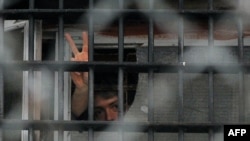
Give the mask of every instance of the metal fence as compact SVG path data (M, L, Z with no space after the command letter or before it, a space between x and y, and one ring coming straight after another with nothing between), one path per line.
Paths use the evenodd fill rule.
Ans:
M147 140L152 141L158 139L160 133L164 134L173 133L175 137L169 140L190 140L190 138L204 139L204 137L199 138L198 135L205 134L206 140L222 140L222 138L215 138L216 134L223 131L223 125L231 123L247 123L249 118L247 109L248 89L247 85L249 69L248 60L248 54L249 46L243 44L247 42L247 22L248 12L232 8L231 6L238 6L246 1L234 2L227 10L219 7L227 2L219 1L223 4L215 4L213 0L209 0L205 3L200 1L205 7L191 9L196 6L196 2L190 2L182 0L176 1L169 1L174 6L170 7L154 8L159 5L168 3L168 1L159 1L149 0L144 2L138 1L130 1L137 6L130 8L127 7L129 2L121 0L117 1L107 1L108 8L98 8L98 1L92 0L81 2L82 6L76 1L59 0L57 3L53 2L45 2L43 4L35 0L28 1L21 1L14 6L5 1L1 3L0 18L0 49L1 65L0 72L1 134L1 140L5 140L4 135L6 131L24 131L27 133L22 133L22 140L36 140L35 132L40 131L44 131L54 133L49 140L68 140L64 135L66 131L76 131L87 132L87 140L91 141L95 140L95 132L101 132L105 128L112 126L109 132L117 132L120 140L126 140L123 134L129 132L142 133L147 133ZM94 89L94 79L96 70L98 72L108 72L113 71L118 72L117 80L118 78L119 115L123 116L124 111L123 106L123 80L125 71L136 72L145 74L139 77L143 81L138 85L145 84L143 97L147 99L147 114L146 121L125 121L121 120L117 121L94 121L93 115ZM65 98L70 96L69 90L65 88L65 72L72 71L89 71L89 103L88 107L89 117L88 121L65 120ZM17 70L25 73L23 79L28 80L22 83L27 83L28 89L21 94L26 95L27 105L26 109L27 117L18 119L10 119L6 118L4 107L4 102L9 101L5 96L5 85L4 79L9 76L5 74L10 70ZM95 30L98 20L109 23L109 21L104 21L111 15L115 17L117 29L117 61L113 62L108 61L104 62L95 60L94 56L96 52L95 46L99 45L95 41ZM35 85L36 72L45 70L52 73L56 72L53 86L47 87L56 87L54 91L45 91L49 93L55 93L57 101L54 105L58 110L48 114L43 113L47 118L39 120L35 119L34 114L35 101L34 96L36 92ZM28 31L26 36L28 46L26 59L20 60L9 61L5 49L4 42L6 39L4 26L4 20L21 20L28 21ZM64 32L68 25L74 26L76 22L84 25L83 29L88 30L89 44L89 62L72 62L65 59L65 54L70 55L65 49ZM146 25L147 39L146 46L137 49L137 54L142 58L135 62L128 62L124 61L124 55L126 43L125 39L127 22L127 15L135 15L140 14L145 16L143 21L137 21L137 15L128 21ZM175 99L174 122L160 122L156 116L161 116L164 112L164 108L162 113L155 107L159 101L159 95L157 95L156 84L164 84L155 82L155 77L159 74L168 74L175 75L172 80L170 75L168 80L174 82L175 90ZM36 60L35 51L36 53L36 21L46 21L54 27L53 32L57 35L55 40L58 48L55 49L55 60ZM198 99L197 95L193 95L192 99L204 100L205 113L196 116L205 116L204 120L198 121L193 115L187 122L187 114L190 114L185 106L195 104L194 101L187 101L189 94L187 77L193 74L198 74L203 75L201 81L206 85L196 85L197 91L200 92L204 90L207 95L205 99ZM230 62L223 60L217 49L222 49L215 42L216 35L215 31L219 31L214 23L218 21L224 17L234 24L235 29L229 28L233 31L232 35L236 42L226 46L236 59ZM230 116L226 114L234 114L235 118L223 121L223 118L218 121L218 112L223 105L215 105L222 102L215 98L228 98L228 94L232 92L226 92L226 97L220 96L220 90L216 87L227 80L217 80L217 74L230 75L230 81L235 81L234 86L235 90L230 99L224 103L237 104L233 107L225 104L226 108L236 108L233 113L222 112L223 117ZM205 21L206 31L202 34L206 34L205 44L199 45L199 49L185 44L185 29L186 19L190 19L194 22ZM157 28L164 26L164 21L174 21L175 35L176 45L167 45L163 43L157 48L155 38L157 31L155 24L159 24ZM147 5L141 9L140 5ZM170 101L163 101L165 105ZM220 57L219 61L215 59L216 57ZM200 49L206 49L202 51L196 51ZM195 37L194 41L200 40ZM190 133L192 136L185 136ZM200 54L200 58L195 56ZM26 101L22 98L22 103ZM100 3L105 4L104 0Z

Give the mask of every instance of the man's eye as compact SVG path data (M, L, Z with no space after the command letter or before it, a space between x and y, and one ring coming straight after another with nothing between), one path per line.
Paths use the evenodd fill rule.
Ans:
M101 110L95 110L94 115L96 117L98 117L102 115L103 113L103 111Z
M118 105L117 104L113 104L111 108L114 110L112 111L118 111Z

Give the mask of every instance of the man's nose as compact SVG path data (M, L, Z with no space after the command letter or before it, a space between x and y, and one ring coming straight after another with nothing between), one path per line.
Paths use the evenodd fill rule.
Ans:
M117 120L118 116L118 113L114 111L111 109L106 109L106 121L110 121Z

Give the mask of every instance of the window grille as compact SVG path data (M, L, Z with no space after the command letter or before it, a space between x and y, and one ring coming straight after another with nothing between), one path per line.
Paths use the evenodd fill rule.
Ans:
M206 2L199 0L193 2L182 0L177 1L153 0L144 1L106 0L100 1L88 0L84 1L72 0L45 1L31 0L27 1L1 1L0 20L0 55L1 59L0 74L0 113L1 121L0 136L1 140L54 140L61 141L83 139L81 135L74 138L72 133L84 134L85 140L91 141L98 140L95 133L115 132L119 140L128 140L127 135L135 140L138 135L149 141L162 140L167 138L171 140L222 140L223 125L232 123L243 124L249 122L248 99L249 67L248 63L249 55L248 10L243 6L250 2L242 0L229 2L225 0L216 1L210 0ZM138 84L136 90L135 101L127 114L134 120L102 121L94 121L94 96L96 73L116 72L119 103L119 117L124 117L124 81L126 77L126 72L134 72L139 73ZM69 73L73 71L88 71L89 77L88 120L72 120L70 106L72 84ZM88 30L89 54L89 62L70 62L71 53L67 43L64 38L64 32L70 32L79 47L82 43L80 35L81 30ZM137 58L130 61L125 58L130 55ZM139 108L139 112L131 108ZM170 91L160 89L164 87ZM38 103L42 99L44 103ZM107 136L112 138L113 134ZM103 60L108 58L113 60ZM14 57L10 57L12 53ZM138 98L142 98L141 102Z

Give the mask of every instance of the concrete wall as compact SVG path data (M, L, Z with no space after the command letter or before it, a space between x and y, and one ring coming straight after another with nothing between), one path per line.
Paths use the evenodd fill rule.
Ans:
M214 121L217 123L235 123L239 122L239 107L240 103L245 102L246 104L245 118L249 123L249 106L248 102L249 92L250 89L247 87L250 81L248 73L244 75L245 95L246 98L242 100L239 99L239 74L220 74L214 74ZM184 73L184 89L183 98L184 102L183 109L184 107L183 123L209 123L209 79L208 74L202 73ZM155 73L154 78L154 118L157 123L174 123L178 122L178 110L179 106L177 101L178 95L178 73ZM136 97L134 103L126 115L125 121L133 121L148 122L147 112L148 100L147 96L148 88L148 73L141 73L139 76L139 82ZM177 62L177 47L160 47L154 49L155 62L167 64ZM201 63L207 62L209 58L206 51L202 53L200 50L207 50L203 48L197 48L185 53L185 61L189 62L193 61L197 63ZM235 48L228 47L224 53L217 56L221 63L237 62L237 59L231 59L233 58L237 58L237 49ZM206 141L209 140L208 134L202 133L185 133L184 138L188 141L198 141L202 140ZM155 133L155 140L160 141L168 140L169 141L178 141L178 133ZM125 133L125 138L128 140L147 140L147 133ZM147 48L138 48L137 52L138 62L146 62L147 58ZM222 130L215 133L215 141L222 141L223 137ZM247 47L244 51L245 57L245 61L248 61L248 55L250 51ZM102 139L106 137L110 138L117 137L117 135L108 135L106 132L104 136L100 135ZM82 136L74 131L72 138ZM218 50L216 50L217 54Z

